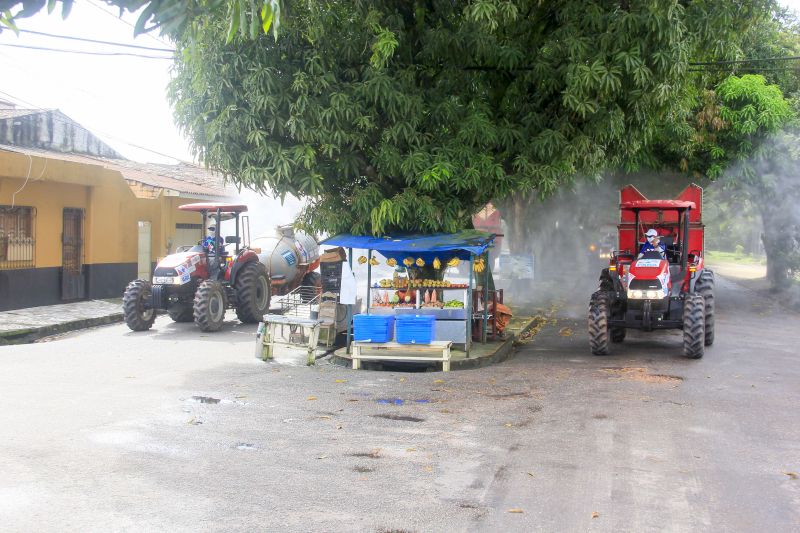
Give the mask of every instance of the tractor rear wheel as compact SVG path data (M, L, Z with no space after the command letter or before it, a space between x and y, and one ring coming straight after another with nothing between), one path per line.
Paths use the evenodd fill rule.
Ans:
M705 321L705 336L704 338L705 346L711 346L714 341L715 304L714 295L714 275L712 271L704 269L695 285L695 291L703 297L705 305L704 311Z
M225 292L223 287L219 282L211 280L205 280L200 285L195 294L193 309L193 316L195 322L201 331L208 332L218 331L222 326L227 305Z
M243 265L235 280L235 287L237 303L236 308L236 315L242 323L259 323L263 318L264 314L268 312L270 301L270 285L268 276L265 266L257 260Z
M123 295L123 311L126 323L132 331L145 331L151 328L156 316L155 310L150 307L149 303L151 296L151 285L149 281L140 279L136 279L128 284Z
M699 294L695 293L686 295L683 314L683 333L684 355L689 358L694 359L702 358L704 354L705 336L705 303L704 298Z
M193 319L193 308L192 304L178 303L170 306L167 311L171 319L175 322L191 322Z
M603 291L597 291L592 296L590 300L588 319L588 325L591 351L595 355L607 355L609 352L609 335L608 320L609 316L608 305L608 299L606 295Z

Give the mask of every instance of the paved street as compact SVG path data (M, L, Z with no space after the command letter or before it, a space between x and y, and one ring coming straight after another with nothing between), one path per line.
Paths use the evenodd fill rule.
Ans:
M0 528L4 531L547 531L800 531L800 370L796 340L800 320L756 293L717 278L717 342L699 362L682 358L680 333L633 334L608 357L592 357L588 351L582 302L567 307L510 361L493 367L447 373L358 372L324 363L312 368L264 363L254 358L254 328L231 320L221 334L200 334L192 324L175 324L161 316L151 332L135 334L122 325L106 326L31 345L0 347L0 473Z

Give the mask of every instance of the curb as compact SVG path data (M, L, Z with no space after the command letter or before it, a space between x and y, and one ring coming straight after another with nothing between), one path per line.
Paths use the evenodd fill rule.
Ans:
M88 328L120 322L124 321L124 315L122 312L104 316L77 320L39 327L0 332L0 346L32 343L37 340L46 337L54 335Z
M500 363L512 358L515 353L515 343L518 336L532 329L538 320L531 317L527 319L521 327L509 335L502 343L498 344L496 349L490 354L474 358L455 360L451 360L450 366L451 371L456 370L464 370L478 368ZM334 364L350 368L352 368L352 358L337 354L333 352L330 357L329 361ZM362 369L369 370L383 370L383 363L365 360L361 362ZM433 367L435 372L443 372L439 369L436 369L440 366L438 363ZM408 363L398 362L397 364L419 364L417 363Z

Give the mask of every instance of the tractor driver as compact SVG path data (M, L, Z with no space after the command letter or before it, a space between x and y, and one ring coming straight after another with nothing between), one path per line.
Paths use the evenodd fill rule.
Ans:
M209 236L205 237L202 242L203 248L209 253L215 253L214 241L216 229L214 225L208 227ZM224 251L224 239L220 236L217 240L217 248Z
M661 245L659 236L657 231L651 228L651 229L647 231L645 235L647 240L641 247L637 259L642 257L646 252L655 251L659 253L663 259L665 256L665 248Z

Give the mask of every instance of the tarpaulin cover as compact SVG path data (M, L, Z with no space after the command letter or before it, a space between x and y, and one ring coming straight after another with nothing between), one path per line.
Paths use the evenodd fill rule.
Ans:
M435 258L445 261L453 257L457 257L463 260L468 260L472 254L481 255L492 243L495 235L475 230L463 230L456 233L446 233L429 235L415 234L380 237L343 234L322 241L320 245L334 245L349 248L371 249L386 257L395 258L400 264L405 257L422 258L428 263Z

